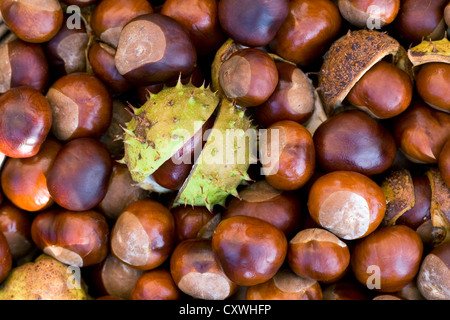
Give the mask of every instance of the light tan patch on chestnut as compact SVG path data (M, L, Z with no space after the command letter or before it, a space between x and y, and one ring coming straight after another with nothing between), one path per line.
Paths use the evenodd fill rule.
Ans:
M123 29L120 35L116 56L116 66L119 72L123 75L144 65L160 61L164 56L166 45L166 40L165 35L160 26L150 21L145 21L139 20L130 23L125 27Z
M315 284L316 282L315 280L302 278L296 275L292 272L288 270L283 269L278 272L273 278L274 283L276 287L280 290L284 292L291 293L296 293L305 291Z
M9 56L9 47L7 44L3 44L5 45L0 46L0 93L4 93L5 92L11 88L11 81L12 73L10 61Z
M362 196L350 191L338 191L329 195L322 204L319 210L319 222L321 226L330 231L339 237L347 240L356 239L364 235L369 228L370 220L370 211L367 201Z
M313 110L315 101L314 102L314 97L313 88L311 83L300 69L295 69L292 74L292 84L287 92L287 96L288 102L292 109L299 114L311 112Z
M326 230L318 228L308 228L310 229L305 229L297 233L295 237L291 239L290 243L294 244L303 243L307 243L311 241L318 241L329 242L334 243L342 247L348 246L334 234Z
M40 10L50 11L52 12L61 10L61 6L58 0L45 0L47 1L39 0L15 0L18 2L27 6L28 6L33 9Z
M43 252L68 265L80 267L84 266L83 265L83 261L82 257L78 254L72 251L62 247L51 245L53 246L48 246L43 249Z
M195 298L209 300L222 300L228 297L230 293L231 288L228 280L222 275L214 273L208 273L190 272L181 278L177 286L185 293Z
M424 297L428 300L450 300L450 285L447 280L450 279L450 270L442 260L437 256L433 254L428 254L425 258L422 264L421 269L419 273L417 283L420 291Z
M30 250L32 246L31 242L18 232L11 232L5 231L7 232L3 232L8 242L13 257L20 257L22 256Z
M256 203L268 201L278 196L283 192L274 188L268 183L264 180L262 180L250 185L250 186L245 189L241 191L240 196L242 200L253 203Z
M238 56L233 56L228 60L224 63L220 69L220 82L221 86L228 98L236 98L245 96L248 92L250 88L251 80L251 66L248 60L242 57Z
M57 48L57 53L62 60L64 61L66 73L80 72L84 71L86 67L85 50L89 41L89 37L87 33L75 33L64 38L59 44ZM82 50L78 50L73 48L82 48Z
M55 136L59 139L63 141L69 139L78 127L79 119L79 109L78 104L69 97L64 94L58 90L53 88L50 88L46 96L52 110L52 131Z
M121 260L133 266L141 266L146 264L150 254L150 245L149 238L139 219L132 213L125 211L119 217L115 224L111 238L111 248L114 254Z
M109 28L106 30L100 35L100 39L105 42L117 48L119 41L120 34L123 28L122 26L117 26L119 27Z

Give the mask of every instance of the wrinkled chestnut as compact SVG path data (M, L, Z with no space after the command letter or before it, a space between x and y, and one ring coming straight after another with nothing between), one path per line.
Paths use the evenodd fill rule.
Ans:
M427 63L421 66L416 76L416 85L417 91L423 100L430 106L436 109L450 113L450 98L448 93L450 92L450 64L446 63L440 63L437 62L433 63Z
M171 210L175 224L175 234L177 242L189 239L202 238L211 238L213 231L221 219L221 215L216 211L210 212L206 207L198 206L177 206Z
M66 264L81 267L98 264L104 260L108 254L109 228L104 216L93 210L81 212L62 210L50 210L39 213L32 222L31 231L32 238L37 247L45 253Z
M304 186L314 173L315 165L315 152L314 143L311 134L305 127L298 123L290 120L283 120L275 123L268 128L266 135L262 135L260 144L262 149L261 160L263 173L266 177L266 181L275 188L281 190L294 190Z
M415 231L406 226L397 225L380 228L365 238L358 240L351 252L351 265L354 275L361 284L366 285L370 288L380 292L395 292L400 290L410 282L416 275L419 270L423 251L423 245L421 239Z
M230 280L239 285L247 286L259 284L268 280L274 276L282 265L287 253L287 240L283 232L271 224L261 219L247 216L236 216L222 220L216 228L212 237L212 247L214 252L217 256L224 271Z
M285 233L288 238L298 230L302 219L301 204L297 195L288 191L281 191L274 188L263 179L250 185L238 193L240 198L234 198L230 200L223 215L223 219L239 215L252 216L266 221L272 224Z
M282 268L277 273L277 274L266 282L248 287L246 293L246 299L249 300L322 300L323 296L322 290L320 285L316 280L302 278L297 275L287 268Z
M5 42L0 45L0 56L1 60L0 69L0 93L3 93L12 88L23 86L29 86L43 93L46 91L49 79L49 66L45 55L41 45L37 44L28 43L19 39L16 39L9 42Z
M395 141L392 135L381 123L362 111L358 110L347 110L332 116L320 125L314 133L313 139L317 158L317 163L323 170L330 171L344 170L351 171L355 171L367 175L372 175L379 174L389 169L395 160L397 149Z
M295 0L289 2L289 12L287 17L270 44L271 50L283 58L292 62L300 66L306 66L320 59L327 49L330 44L338 35L340 31L342 20L338 7L330 0Z
M161 204L153 200L138 200L127 206L117 220L111 232L111 251L118 259L134 268L141 270L147 270L154 269L161 265L170 255L174 246L174 220L169 210Z
M353 25L362 28L381 28L393 22L397 16L400 8L400 0L387 1L383 0L338 0L339 9L344 19L345 19Z
M1 173L1 183L2 189L5 195L13 204L22 209L28 211L36 211L44 209L53 204L53 200L48 190L47 183L47 176L57 154L63 145L53 138L48 137L41 146L39 151L34 157L17 159L13 158L8 158L5 163Z
M140 276L135 285L130 295L130 300L179 300L181 297L181 292L177 287L169 271L165 269L161 268L147 271Z
M12 257L10 249L8 243L7 238L2 234L4 233L0 232L0 283L7 277L12 267Z
M312 186L309 194L308 203L308 207L310 214L314 221L324 228L330 231L342 239L351 240L364 237L373 232L382 223L386 209L386 198L381 188L372 180L366 176L356 172L346 171L335 171L324 175L317 179Z
M77 138L85 137L98 138L105 132L110 124L112 115L112 100L108 91L104 84L95 76L85 73L74 73L63 76L54 82L48 91L46 96L51 106L53 115L52 132L55 137L64 142Z
M222 300L227 298L236 291L237 285L230 280L224 273L217 257L214 253L211 246L211 240L207 239L189 239L179 243L175 248L171 256L170 263L170 272L178 288L186 294L196 299L215 300Z
M236 103L241 106L258 106L267 100L273 94L278 82L278 72L275 63L270 55L261 49L253 48L248 48L236 52L227 60L221 66L219 72L219 77L220 85L226 96L230 99L236 100Z
M197 54L194 46L187 32L184 27L170 17L155 13L142 15L135 18L125 25L120 34L115 60L117 70L127 79L139 85L147 85L175 80L181 75L187 76L193 72L197 62Z
M278 30L282 25L288 14L289 6L287 0L274 0L270 1L258 0L224 0L219 2L218 12L219 16L220 24L226 33L235 41L243 45L251 47L259 47L267 45L275 36Z
M102 200L106 193L112 168L112 162L108 151L99 141L89 138L78 138L71 141L64 145L58 153L47 175L47 186L50 194L56 203L67 210L80 211L88 210L93 208Z
M324 283L329 283L334 282L343 277L350 262L350 252L348 246L334 234L326 230L318 228L310 228L299 231L290 241L288 247L287 261L294 273L303 278L312 279Z
M153 13L153 8L149 1L145 0L102 0L95 7L92 14L90 22L94 32L100 39L102 41L114 47L117 47L120 33L126 23L141 15Z
M63 11L61 5L58 0L2 0L0 3L0 11L4 21L9 28L21 39L27 42L36 43L41 43L49 40L58 32L62 25L63 21Z
M353 87L348 94L347 99L351 104L366 111L377 118L385 119L393 117L402 113L409 105L412 99L413 87L411 80L407 73L388 62L380 61L367 71L363 76Z
M439 169L444 180L446 185L450 188L450 138L449 138L441 150L439 157L438 163Z
M45 140L51 128L52 120L52 114L50 106L44 95L35 89L28 87L18 87L9 90L0 96L0 151L8 157L17 158L22 158L31 157L37 154L41 145Z

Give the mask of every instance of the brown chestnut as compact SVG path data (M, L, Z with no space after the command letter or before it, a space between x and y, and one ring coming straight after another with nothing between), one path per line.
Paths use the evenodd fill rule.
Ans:
M172 277L170 272L165 269L160 268L148 271L147 271L140 276L135 285L132 291L130 296L130 300L179 300L181 297L181 293L174 281Z
M141 270L148 270L157 268L168 258L171 253L174 246L174 219L168 208L153 200L147 199L136 201L128 205L117 219L111 233L111 251L118 259L134 268Z
M449 138L442 148L439 156L438 165L440 171L444 181L446 185L450 188L450 138Z
M377 185L374 181L366 176L356 172L348 171L335 171L326 174L317 179L312 186L309 194L308 203L308 207L310 214L314 221L324 228L343 239L350 240L361 238L366 236L373 232L382 223L386 209L386 199L381 187Z
M115 58L116 69L128 80L140 85L147 85L166 82L177 79L180 75L187 76L193 72L197 62L197 54L194 46L185 28L172 18L156 13L150 13L135 18L124 26L120 35Z
M287 240L285 234L273 225L261 219L247 216L236 216L222 220L216 228L212 237L212 247L225 273L229 279L239 285L247 286L254 285L265 282L274 276L283 264L287 253Z
M266 46L274 37L288 15L289 6L287 0L274 0L270 1L258 0L223 0L219 2L218 12L220 24L226 33L235 41L243 45L251 47L259 47Z
M339 9L344 19L345 19L353 25L362 28L379 29L393 22L397 16L400 8L400 0L394 0L390 1L382 0L338 0Z
M47 175L47 186L50 194L56 203L67 210L80 211L88 210L93 208L102 200L106 193L108 184L112 169L112 162L108 151L99 141L89 138L78 138L71 141L64 145L58 153Z
M298 196L292 192L277 190L264 180L260 180L250 185L239 192L239 198L234 198L230 200L223 215L223 219L239 215L252 216L266 221L274 225L283 232L288 238L298 230L302 219L302 207Z
M237 290L237 285L230 280L224 273L217 257L212 249L211 240L207 239L189 239L179 243L175 248L170 259L170 272L178 288L186 294L196 299L215 300L223 300L231 296Z
M145 14L153 13L153 8L149 1L145 0L101 0L95 7L92 13L90 23L93 30L100 40L116 48L118 44L119 36L125 24L132 20L132 19Z
M337 37L340 31L342 23L342 18L338 8L331 0L294 0L289 2L289 12L287 17L279 29L275 37L270 44L271 50L283 58L303 67L318 61L326 51L331 42Z
M351 253L351 266L355 276L360 283L379 292L395 292L400 290L410 282L415 277L419 270L420 264L422 259L423 247L422 241L416 232L407 226L396 225L381 228L364 238L357 241Z
M92 210L80 212L55 209L41 212L34 219L32 223L31 230L32 238L37 247L45 253L66 264L81 267L94 265L103 261L106 257L108 253L109 233L109 228L104 216L97 212Z
M323 299L326 300L368 300L369 296L366 287L365 287L355 280L341 280L331 284L324 286L323 291Z
M44 95L35 89L28 87L19 87L10 89L0 96L0 151L8 157L17 158L22 158L31 157L37 154L41 145L45 140L51 128L52 120L52 114L50 106Z
M272 124L267 130L266 134L260 137L262 172L265 176L267 182L275 188L281 190L295 190L303 186L312 177L315 167L315 151L313 139L310 133L305 127L298 123L290 120L284 120Z
M84 7L89 6L94 4L99 0L60 0L64 3L68 5L75 5L80 7Z
M47 208L54 203L47 186L47 176L57 154L62 146L56 139L48 137L44 142L37 154L29 158L7 158L1 174L1 183L2 189L6 197L16 206L27 211L38 211Z
M291 239L288 245L288 249L287 260L290 267L294 273L303 278L312 279L324 283L329 283L334 282L343 277L350 262L350 252L348 246L334 234L326 230L318 228L308 228L300 231Z
M422 295L428 300L450 300L450 243L447 242L434 248L431 252L427 254L421 264L417 279L417 285Z
M42 43L48 41L58 32L62 25L63 21L63 11L59 0L19 0L2 0L0 3L0 11L4 21L14 34L24 41L34 43Z
M177 206L171 210L175 224L175 234L177 242L189 239L204 238L211 238L214 230L221 219L221 214L214 210L211 212L206 207L200 206Z
M249 300L322 300L323 294L320 284L316 280L302 278L297 275L287 268L282 268L270 279L266 282L248 287L246 293L246 299Z
M0 206L0 233L3 233L7 240L13 260L17 261L31 251L34 245L31 236L31 227L32 217L25 211L20 209L11 203L9 202L3 202Z
M354 171L367 175L372 175L379 174L390 168L396 157L397 149L395 141L391 133L378 121L363 111L357 110L347 110L330 117L319 126L314 133L313 139L317 158L318 165L325 171L335 171L339 170Z
M8 243L7 238L2 234L4 233L0 232L0 284L7 277L12 267L12 261L13 263L11 252Z
M0 68L1 72L0 81L0 93L3 93L12 88L23 86L29 86L43 93L47 90L47 86L49 81L49 66L45 55L41 45L39 44L28 43L19 39L16 39L9 42L5 42L0 45L0 53L1 63Z
M112 100L108 91L104 84L95 76L85 73L71 73L60 78L52 84L46 95L51 107L53 116L52 131L53 135L58 139L65 142L75 138L87 137L98 138L105 132L110 124L112 116Z
M440 63L437 62L433 63L427 63L421 66L416 76L416 85L417 91L421 97L429 106L441 111L450 113L450 98L448 93L450 92L450 64L446 63Z
M278 82L278 72L275 63L270 55L261 49L255 48L248 48L236 52L230 56L230 58L223 62L219 70L219 77L220 85L226 96L230 99L234 99L239 106L258 106L267 100L273 94Z

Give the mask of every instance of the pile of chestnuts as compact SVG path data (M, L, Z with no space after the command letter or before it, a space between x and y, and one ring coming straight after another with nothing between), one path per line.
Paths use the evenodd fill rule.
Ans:
M446 0L63 0L0 0L0 156L0 299L196 300L450 300L450 2ZM249 166L244 183L221 206L173 206L174 194L149 191L133 181L128 166L120 160L124 157L124 127L151 95L181 84L210 89L221 99L226 99L252 119L252 129L258 132L259 157ZM176 174L169 168L162 178L167 186ZM278 151L275 158L260 150Z

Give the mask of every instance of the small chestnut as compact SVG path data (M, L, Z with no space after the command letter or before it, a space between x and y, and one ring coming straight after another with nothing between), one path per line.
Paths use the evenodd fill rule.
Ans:
M351 252L351 265L354 275L360 283L379 292L395 292L400 290L408 284L417 275L422 260L423 246L422 242L418 234L409 227L401 225L394 225L380 228L364 238L357 241Z
M217 256L224 271L230 280L239 285L248 286L259 284L268 280L274 276L283 264L287 253L287 239L283 232L270 223L258 218L246 216L236 216L222 220L216 228L212 237L212 249Z
M11 253L7 239L3 234L4 233L0 232L0 284L7 277L12 267L12 262L13 262Z
M347 240L351 240L361 238L366 236L373 232L381 223L384 217L386 209L386 199L381 187L376 184L373 180L362 174L350 171L335 171L326 174L317 179L313 184L310 191L308 199L308 207L310 214L314 221L324 228L341 238Z
M339 9L344 19L345 19L353 25L359 28L375 28L379 29L393 22L397 16L400 8L400 0L392 0L388 1L384 0L338 0Z
M181 293L174 281L171 274L168 270L161 268L157 268L159 269L150 270L143 273L138 279L130 295L130 300L179 300L181 297Z
M0 231L7 239L12 256L15 261L23 257L30 252L34 245L31 236L31 225L32 219L28 212L22 210L9 202L3 202L0 206Z
M450 64L434 62L435 63L427 63L421 66L416 76L416 85L417 91L423 100L430 106L438 110L450 113L450 98L448 94L450 91Z
M212 213L206 207L200 206L177 206L171 210L175 224L175 232L176 240L178 243L184 240L200 238L211 238L213 232L222 217L220 213L213 209Z
M446 185L450 188L450 139L449 137L441 150L438 161L438 166L444 181Z

